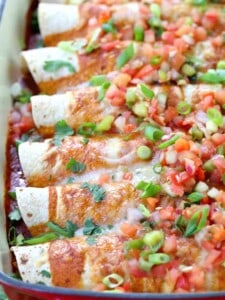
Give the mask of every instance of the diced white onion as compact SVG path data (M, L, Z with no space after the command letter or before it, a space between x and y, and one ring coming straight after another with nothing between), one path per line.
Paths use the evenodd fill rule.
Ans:
M200 181L199 181L195 187L195 191L198 192L203 193L208 191L209 189L208 185L204 182Z
M210 189L207 194L208 196L214 199L218 196L219 192L219 190L213 187L213 188Z

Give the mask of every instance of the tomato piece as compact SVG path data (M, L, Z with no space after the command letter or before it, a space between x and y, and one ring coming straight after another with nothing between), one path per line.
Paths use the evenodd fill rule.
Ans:
M184 275L186 274L181 274L178 278L176 284L176 289L180 289L179 288L189 291L190 289L190 284L188 280L188 277Z
M34 128L35 125L34 124L33 120L31 116L22 116L21 120L19 124L20 125L21 133L27 132L28 131L33 128Z

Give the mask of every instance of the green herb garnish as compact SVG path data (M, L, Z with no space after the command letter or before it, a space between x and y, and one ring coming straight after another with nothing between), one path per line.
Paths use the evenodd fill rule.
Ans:
M58 60L48 60L50 61L45 61L44 64L43 68L45 71L50 73L55 72L65 67L66 68L67 68L70 73L75 73L76 71L73 65L70 63L66 61Z
M91 194L92 194L93 198L95 201L96 202L101 202L105 197L106 192L104 188L102 186L95 184L91 184L87 182L84 182L81 186L82 189L88 189Z
M131 43L130 45L125 48L117 58L116 63L118 69L120 69L134 57L135 53L134 49L134 45Z
M94 223L93 222L91 218L87 218L84 223L83 234L86 235L90 235L88 236L95 235L99 235L103 233L104 231L104 229Z
M80 173L84 172L86 168L85 164L79 162L72 158L71 158L67 164L66 165L66 170L70 170L73 173Z
M57 146L59 146L61 142L66 136L70 136L74 134L74 130L69 126L67 124L65 120L61 120L57 122L55 126L55 137L54 135L53 143Z
M47 227L57 234L61 235L62 236L69 237L69 238L74 236L75 232L77 229L78 228L76 224L75 224L70 221L66 221L66 227L64 228L60 226L59 225L49 221L49 222L46 223Z

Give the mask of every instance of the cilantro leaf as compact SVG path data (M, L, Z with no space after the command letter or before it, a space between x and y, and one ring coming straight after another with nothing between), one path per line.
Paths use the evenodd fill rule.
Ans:
M66 170L70 170L73 173L80 173L84 172L86 168L85 164L79 162L72 158L71 158L67 164L66 165Z
M70 73L75 73L76 71L73 65L70 63L66 61L60 60L47 60L49 61L45 61L43 68L45 71L50 73L55 72L61 69L62 68L66 67Z
M117 33L117 30L114 24L114 23L113 19L109 19L107 23L103 23L102 26L103 31L109 33L109 32L115 34Z
M87 182L84 182L81 186L81 188L88 189L92 195L96 203L97 202L101 202L105 197L105 193L106 193L105 189L101 186L96 184L91 184Z
M57 146L59 146L61 142L64 138L66 136L70 136L74 134L74 130L69 126L67 124L65 120L61 120L57 122L55 126L55 135L53 141L53 143Z
M40 272L42 276L47 278L51 278L51 273L46 270L43 270Z
M16 200L16 192L9 191L8 194L8 195L11 199Z
M93 222L91 218L87 218L84 223L83 232L84 235L90 235L88 236L95 235L99 235L103 233L104 231L104 229L94 223Z
M30 97L31 99L32 94L31 92L24 89L23 89L20 94L17 98L19 102L23 104L31 102L30 101Z

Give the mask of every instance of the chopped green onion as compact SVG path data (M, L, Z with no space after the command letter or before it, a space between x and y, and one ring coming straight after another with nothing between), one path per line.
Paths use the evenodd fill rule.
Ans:
M152 57L150 61L150 64L154 66L157 65L159 65L162 61L162 56L160 55L156 55L152 56Z
M167 81L167 73L165 71L161 70L159 70L158 73L160 82L164 82Z
M134 29L134 40L137 41L144 41L144 31L143 27L139 26L135 26Z
M151 213L150 214L149 208L148 210L144 204L139 204L138 208L143 215L143 216L147 218L150 217Z
M135 87L131 87L127 89L125 97L127 106L130 108L131 108L136 101L137 100L136 89Z
M137 115L139 117L143 118L147 116L148 112L148 108L146 103L144 102L138 102L134 104L132 108L132 110L136 116Z
M25 103L29 103L31 98L32 94L30 91L23 89L22 88L20 95L16 98L18 99L20 103L25 104Z
M207 115L208 119L215 123L217 126L222 127L224 122L223 121L223 116L219 110L214 108L209 108L207 111Z
M114 117L110 115L106 116L105 116L102 121L98 124L97 123L96 130L98 132L102 132L110 130L111 127L114 120Z
M174 144L180 137L179 135L174 135L171 139L164 142L159 145L158 146L159 149L163 149L169 147L169 146Z
M85 39L79 38L81 39L77 39L73 41L62 41L57 44L57 47L65 51L72 53L80 51L87 43L87 40Z
M225 69L225 60L220 60L217 64L217 69Z
M215 169L215 165L214 165L212 160L210 160L206 161L203 165L203 169L208 172L210 172L214 170Z
M224 157L225 153L225 150L224 145L221 145L217 147L217 154L223 155Z
M97 76L92 76L89 82L90 86L100 86L106 82L106 80L107 80L105 75L95 75Z
M182 71L183 74L189 77L190 77L196 74L196 70L192 65L185 63L182 67L181 71Z
M223 69L219 69L215 70L211 69L212 70L208 70L206 73L199 75L199 80L202 82L213 84L221 83L225 83L225 70Z
M192 5L199 6L204 6L208 4L208 0L192 0Z
M66 168L67 172L69 170L74 173L80 173L84 172L86 168L85 164L81 163L77 161L72 158L71 158L67 164L66 163Z
M150 158L152 154L152 152L150 148L144 145L142 146L140 146L137 150L137 156L141 159L146 160Z
M134 239L136 240L131 240L125 243L125 247L126 251L129 251L131 249L142 249L142 248L144 244L145 243L141 240L143 239Z
M137 184L136 189L141 190L144 192L141 194L141 198L153 197L157 195L161 190L161 186L153 183L154 182L149 182L149 183L142 181L141 181Z
M46 225L47 225L47 227L57 234L61 235L62 236L69 237L73 237L75 232L77 229L77 225L71 222L72 221L67 221L66 223L66 227L64 228L60 226L59 225L49 221Z
M16 192L9 191L8 194L8 195L11 199L16 200Z
M45 233L36 237L23 240L23 244L26 245L34 245L43 243L51 241L57 239L59 237L58 234L57 234L53 232L47 232L49 233Z
M187 196L187 199L191 201L193 203L199 203L201 199L202 200L204 197L204 195L202 193L198 192L194 192L190 194Z
M192 139L197 141L201 141L203 137L203 133L200 129L195 126L193 126L190 131L191 135L192 135Z
M98 39L101 33L101 28L96 28L92 35L92 36L86 48L85 47L85 51L86 53L90 53L94 50L98 48L98 46L96 44L97 39Z
M157 18L160 18L161 16L161 10L160 6L156 3L152 3L150 7L150 10L153 15Z
M156 163L153 167L153 169L154 173L159 174L161 174L163 170L163 166L159 163Z
M181 115L188 115L191 111L191 105L185 101L182 101L178 103L177 108L177 112Z
M153 265L152 263L147 260L146 260L142 257L140 257L139 260L139 265L142 270L146 272L149 272Z
M165 238L164 233L163 231L159 230L155 230L148 233L146 233L143 239L144 244L148 246L152 254L156 252L161 248L164 243Z
M114 23L113 19L109 19L107 23L103 23L102 26L103 31L107 33L111 33L116 34L117 32L117 30Z
M116 63L118 69L120 69L133 58L135 54L134 47L133 43L130 44L130 45L125 48L117 58Z
M117 287L123 284L124 280L123 277L115 273L113 273L109 275L105 277L104 277L102 281L105 286L107 286L107 287L112 289Z
M209 211L208 207L200 210L196 211L188 221L186 229L184 233L185 238L186 237L190 237L189 236L193 235L198 232L203 228L204 228L207 222L207 218L209 213Z
M157 17L153 15L153 17L152 15L148 21L148 23L152 29L155 33L156 37L160 37L161 36L163 32L163 28L162 23L160 19L160 18Z
M84 123L79 126L77 131L78 133L79 134L83 136L88 137L92 136L96 131L96 124L91 122L88 122Z
M144 84L140 84L140 88L143 95L148 99L152 99L154 96L155 95L153 91L151 89L150 90L148 86Z
M98 93L98 100L101 101L105 98L105 95L107 90L110 86L110 82L109 81L105 81L99 88Z
M145 128L144 133L145 137L150 140L153 141L157 141L161 139L164 134L162 130L158 128L151 125L147 125Z
M61 60L49 60L47 61L44 62L43 70L50 73L55 72L63 68L67 68L70 73L75 73L76 71L76 70L72 64L70 62Z
M150 254L148 258L148 261L154 265L158 265L168 263L170 260L170 256L164 253L153 253L155 254Z

